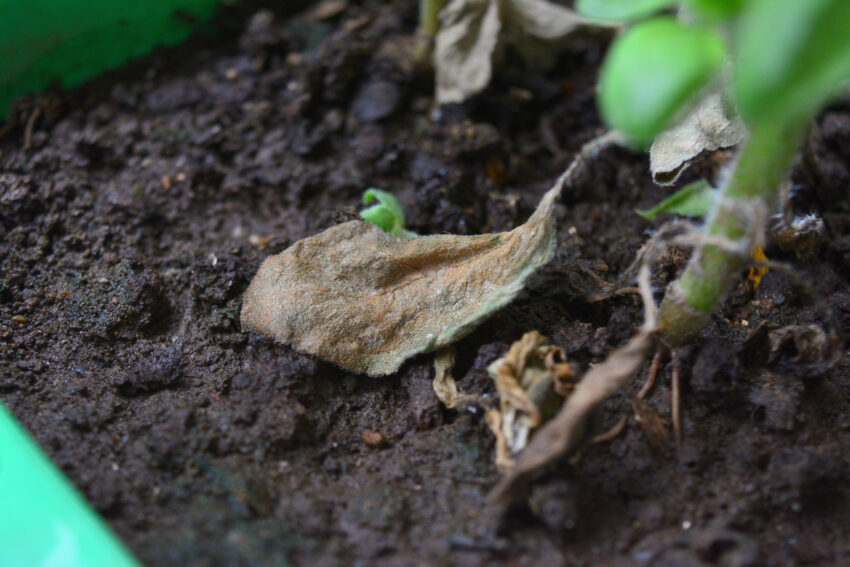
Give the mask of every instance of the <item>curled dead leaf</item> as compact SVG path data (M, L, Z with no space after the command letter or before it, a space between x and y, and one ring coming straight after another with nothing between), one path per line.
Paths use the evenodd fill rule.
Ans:
M517 295L530 275L552 257L555 240L553 216L554 205L568 176L566 172L543 197L536 211L525 224L509 232L471 236L437 235L406 239L394 236L365 221L349 221L295 243L284 252L266 259L245 294L241 317L243 329L259 332L353 372L377 376L393 373L409 356L438 349L460 339Z
M588 24L587 20L570 9L546 0L511 0L504 3L506 25L512 43L526 60L542 66L549 66L554 63L561 43L576 30Z
M711 151L732 146L742 141L746 133L746 128L738 118L730 115L725 106L722 93L714 92L708 95L689 111L687 115L675 125L657 136L650 149L650 168L653 179L658 185L671 185L676 182L692 160L704 151Z
M475 403L480 401L478 396L461 392L455 380L451 374L455 361L455 353L453 347L447 347L440 350L435 354L434 361L434 365L435 375L432 384L436 397L448 408L454 408L460 404L469 403Z
M501 26L498 1L493 0L451 0L440 13L441 27L435 38L436 98L439 104L460 102L484 89L490 81L492 74L492 57L497 45Z
M502 36L511 42L526 59L544 65L552 61L559 43L576 30L591 23L571 10L547 0L451 0L440 13L441 25L435 39L434 63L436 70L436 99L438 104L460 102L481 91L489 84L492 74L494 56L501 45Z
M500 409L487 412L487 422L497 439L496 465L505 473L514 466L514 459L526 446L533 430L556 412L562 401L573 389L575 374L570 364L566 362L564 351L559 347L545 344L546 340L538 331L531 331L513 344L506 355L490 364L488 372L495 382L500 396Z
M587 372L555 417L539 430L520 456L512 470L501 479L488 497L493 504L508 505L520 489L533 479L544 467L565 455L571 454L581 447L586 438L588 417L597 406L620 389L628 378L644 361L653 341L654 320L626 344L610 354L607 359Z

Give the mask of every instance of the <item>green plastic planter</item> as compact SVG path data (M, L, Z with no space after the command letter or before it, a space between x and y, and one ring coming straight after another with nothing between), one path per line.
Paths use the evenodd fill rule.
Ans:
M55 81L64 88L74 87L106 70L119 67L131 59L146 54L156 46L174 45L182 41L212 17L220 0L0 0L0 123L6 115L12 101L23 94L43 89ZM0 403L0 567L127 567L139 565L86 502Z
M187 38L198 26L212 17L220 0L0 0L0 121L4 117L13 99L26 93L42 89L57 80L63 88L74 87L105 70L118 67L130 59L147 53L157 45L175 45Z
M86 502L75 490L6 409L0 403L0 565L11 567L135 567L139 565Z

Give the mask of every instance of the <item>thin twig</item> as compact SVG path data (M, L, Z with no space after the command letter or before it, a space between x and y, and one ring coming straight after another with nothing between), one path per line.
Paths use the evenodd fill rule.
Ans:
M608 430L592 438L589 442L590 445L611 441L620 435L625 428L628 421L628 416L624 416L612 427Z
M647 378L641 389L637 394L637 399L643 399L650 391L654 386L664 354L664 348L659 347L652 359Z
M36 120L37 120L41 113L41 106L36 106L33 110L28 119L25 128L23 146L23 152L28 152L32 144L32 138Z
M680 414L680 364L674 355L673 359L671 377L671 415L674 437L676 442L677 448L681 448L682 442L681 417Z

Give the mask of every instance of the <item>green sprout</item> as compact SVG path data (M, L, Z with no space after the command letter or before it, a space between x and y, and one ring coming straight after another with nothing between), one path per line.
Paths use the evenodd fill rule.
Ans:
M845 86L850 76L850 2L844 0L686 0L678 2L619 0L580 0L576 6L585 17L601 19L620 18L631 26L615 40L602 67L599 88L599 106L606 123L637 146L646 147L709 90L721 88L729 107L738 113L749 131L717 195L711 202L701 240L681 277L669 286L659 310L659 329L668 343L679 344L695 338L717 305L739 280L752 246L762 243L767 216L778 207L780 185L786 178L811 118ZM679 20L658 11L677 6L685 17Z
M376 225L383 230L401 238L411 238L419 235L405 228L405 217L403 209L400 203L391 193L375 188L368 188L363 195L363 203L367 204L377 201L374 205L360 212L361 217L367 221Z

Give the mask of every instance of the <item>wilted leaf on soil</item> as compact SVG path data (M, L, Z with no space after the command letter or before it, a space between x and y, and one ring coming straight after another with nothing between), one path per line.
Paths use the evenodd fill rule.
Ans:
M484 89L489 83L492 75L493 57L500 44L500 34L504 26L506 37L528 59L544 64L553 60L553 48L571 33L589 22L569 9L545 0L451 0L440 13L441 25L435 39L436 99L438 104L460 102Z
M434 361L435 376L432 384L436 397L448 408L454 408L460 404L467 403L474 403L480 401L478 396L461 392L455 380L451 374L455 361L455 353L453 347L447 347L440 350L435 354Z
M500 408L487 411L487 422L497 439L496 465L504 472L513 468L515 458L526 446L532 431L557 411L564 397L573 390L575 374L571 366L567 363L563 349L547 344L545 339L537 330L526 334L512 345L508 353L489 365L488 372L495 382L500 396Z
M673 185L687 168L690 162L704 151L711 151L735 145L742 141L746 133L746 128L737 117L731 116L725 107L722 94L717 91L707 96L689 112L680 122L656 136L650 149L650 168L653 179L658 185Z
M498 2L494 0L452 0L440 13L441 25L435 39L436 99L439 104L463 101L470 96L483 90L490 81L492 73L492 55L496 47L501 27Z
M505 10L503 18L512 43L527 61L546 66L553 64L557 56L557 45L583 25L589 22L566 7L544 0L507 0L503 5Z
M514 467L494 488L489 497L493 503L508 504L516 493L545 467L565 455L575 452L586 439L588 417L598 405L622 388L629 376L633 374L644 361L653 341L653 326L649 325L625 345L612 352L605 361L595 366L587 372L555 417L540 429L520 456Z
M243 329L255 331L331 362L347 370L377 376L394 372L406 359L418 353L432 351L460 339L517 295L530 275L552 257L555 240L553 217L554 204L566 179L563 175L544 197L529 221L510 232L471 236L439 235L402 239L385 232L369 222L349 221L297 242L282 253L266 259L245 295L241 319Z

